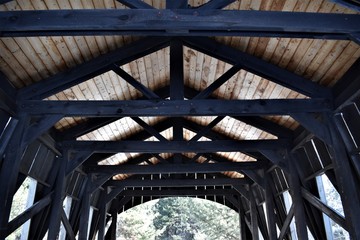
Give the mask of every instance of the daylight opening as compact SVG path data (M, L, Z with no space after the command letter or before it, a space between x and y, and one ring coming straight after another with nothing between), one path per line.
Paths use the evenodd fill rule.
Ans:
M135 240L142 239L170 239L221 240L236 240L240 239L239 220L239 213L224 205L207 200L197 198L183 197L171 197L150 201L132 208L120 214L118 218L117 235L117 239Z

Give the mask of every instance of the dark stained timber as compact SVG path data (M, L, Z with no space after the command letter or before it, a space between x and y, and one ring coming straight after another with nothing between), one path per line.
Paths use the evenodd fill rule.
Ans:
M248 179L244 178L237 179L231 178L218 178L214 179L168 179L162 180L164 179L149 180L127 179L118 181L114 180L111 180L106 183L106 186L114 186L135 187L177 187L200 186L222 186L229 185L227 186L248 184L252 182Z
M331 98L331 94L330 89L320 85L294 73L258 58L254 56L218 42L209 38L201 37L188 37L183 39L185 45L196 50L231 64L235 65L239 65L245 70L288 88L313 98L320 97Z
M100 56L94 59L84 63L67 71L61 72L55 75L26 87L19 90L18 98L23 99L43 99L75 85L97 76L113 69L115 63L118 65L122 65L161 49L167 46L169 40L165 38L155 38L144 38L127 45L109 53Z
M140 100L118 101L51 101L31 100L20 102L18 111L34 116L43 116L43 114L57 114L67 116L90 117L113 117L136 116L166 116L170 117L185 116L238 116L261 115L288 115L292 113L303 112L308 112L312 113L329 111L332 107L329 101L322 99L264 99L260 100L170 100Z
M227 140L205 141L190 142L182 141L127 141L66 141L62 143L63 147L70 151L77 152L84 152L113 153L123 152L134 153L176 153L193 152L198 153L221 152L253 151L257 151L262 149L269 150L276 148L277 149L285 149L290 143L286 140L279 139L277 140Z
M257 169L262 167L262 163L256 162L231 162L227 163L189 164L168 164L146 165L103 165L89 166L84 169L88 172L95 173L127 174L148 174L171 173L213 173L229 171L240 171L246 169Z
M204 190L186 189L172 189L170 190L125 190L119 195L126 196L161 196L165 197L176 196L211 196L218 195L222 196L227 195L237 195L237 192L233 189L208 189Z
M360 16L355 14L329 14L294 12L258 11L251 11L180 9L167 9L163 10L153 9L132 9L108 10L67 10L35 11L9 11L0 13L0 31L2 37L26 36L85 35L139 35L178 36L182 35L191 36L214 36L219 35L260 36L303 37L339 39L350 39L351 35L359 32Z

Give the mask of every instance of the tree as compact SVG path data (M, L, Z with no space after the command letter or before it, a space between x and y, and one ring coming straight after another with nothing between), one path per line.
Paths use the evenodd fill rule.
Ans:
M154 211L156 214L154 220L154 226L160 233L156 239L239 239L239 225L238 214L234 211L222 205L200 199L190 198L166 198L158 201L154 206Z
M214 202L196 198L174 197L176 198L165 198L145 203L128 210L119 216L118 225L118 230L117 239L124 239L129 240L133 239L178 240L188 239L199 240L231 240L240 239L239 224L239 217L237 212L223 205Z

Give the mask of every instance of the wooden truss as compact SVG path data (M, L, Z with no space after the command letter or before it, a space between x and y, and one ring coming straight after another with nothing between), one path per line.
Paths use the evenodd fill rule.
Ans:
M62 221L69 239L74 239L77 233L81 239L91 238L98 232L99 239L114 239L115 225L111 225L109 231L105 233L106 221L116 222L117 213L149 200L167 196L195 196L219 202L239 211L243 225L242 236L259 240L258 228L266 239L290 239L289 227L291 220L295 217L298 239L308 239L307 227L317 239L326 239L323 213L349 232L353 239L360 239L360 195L358 189L360 185L359 147L354 145L348 130L350 121L354 132L360 133L355 121L359 116L354 109L359 103L359 88L360 64L359 59L335 88L327 88L258 58L217 42L208 36L259 36L332 39L346 39L359 43L360 15L247 11L226 11L222 9L234 1L211 1L195 9L188 8L187 1L167 1L167 9L159 10L141 1L121 1L131 9L121 10L4 11L0 13L0 37L103 35L138 35L144 37L121 48L19 90L12 89L5 76L0 75L0 116L9 116L9 121L1 135L0 190L0 239L4 238L31 218L29 238L40 240L48 230L48 239L56 239ZM111 70L143 94L141 99L122 101L50 101L46 98ZM214 99L211 94L241 69L251 72L306 96L304 99L280 99L234 100ZM183 45L231 64L232 68L201 92L184 85L183 66ZM165 47L170 47L170 85L151 91L119 67ZM130 117L144 129L121 141L79 141L78 137L125 117ZM275 136L274 140L235 140L212 129L224 116L253 126ZM13 220L8 222L13 196L28 173L42 184L32 206ZM341 194L346 217L340 215L320 200L314 178L324 172ZM290 115L302 126L295 132L266 119L268 115ZM87 121L59 133L51 128L62 117L86 117ZM101 161L117 153L140 153L122 165L97 165ZM256 161L233 162L221 156L220 152L241 152ZM206 127L187 120L187 116L213 116L218 117ZM61 206L66 195L71 195L75 201L69 218ZM154 125L146 124L139 116L162 116L166 119ZM285 210L282 193L290 191L293 202L289 212ZM185 140L182 134L185 129L197 133L193 140ZM160 132L173 128L173 140L165 139ZM245 178L228 178L222 172L237 172ZM122 180L112 179L117 174L132 174L129 178ZM309 163L321 162L322 168L308 168ZM32 172L28 168L32 163L39 167L38 172ZM90 206L97 209L90 222L89 217ZM167 159L162 158L160 152L173 154ZM153 136L160 141L144 141ZM184 153L195 153L194 157L189 157ZM204 136L210 141L198 141ZM281 230L277 236L276 225ZM262 206L266 202L266 212Z

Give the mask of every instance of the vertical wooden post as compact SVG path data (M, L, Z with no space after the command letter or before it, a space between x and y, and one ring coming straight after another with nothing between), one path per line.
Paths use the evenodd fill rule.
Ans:
M289 175L290 191L291 193L294 206L294 214L298 239L308 239L307 228L304 205L303 206L303 201L299 176L295 164L294 160L295 162L297 159L295 154L297 153L290 154L290 150L289 152L288 150L286 155L290 173Z
M170 100L184 100L184 90L183 55L183 46L180 40L175 39L171 41L170 46ZM172 119L173 123L173 140L179 141L183 141L183 127L182 118L177 117ZM174 163L178 163L182 162L182 155L179 153L174 153Z
M239 225L240 235L240 239L247 239L246 236L246 227L245 216L245 212L243 206L241 202L241 196L238 200L239 212Z
M360 239L360 210L359 205L360 201L358 191L359 186L356 185L356 179L353 173L351 168L350 163L346 149L339 133L336 126L333 115L329 114L326 119L331 138L332 145L331 147L335 172L337 181L344 210L346 220L351 238L352 239Z
M54 197L52 202L49 227L48 235L48 239L56 239L58 235L60 230L61 212L61 208L63 208L63 201L65 193L65 175L68 159L68 151L67 150L63 151L63 157L58 159L57 160L61 162L60 163L58 172L57 177L55 181L55 186L54 190L55 192Z
M257 214L257 206L256 201L254 197L253 192L250 186L249 197L250 195L250 207L251 225L252 239L255 240L259 240L258 219Z
M24 150L25 146L23 146L23 138L25 134L26 128L29 123L29 119L26 115L20 119L14 132L13 133L5 151L5 157L1 165L0 174L0 235L0 239L4 239L6 235L6 231L10 214L13 197L15 193L16 189L16 184L18 176L21 160L22 154Z
M104 240L105 233L106 217L106 205L107 188L105 188L104 192L101 198L101 200L99 204L99 216L98 233L98 240Z
M118 215L116 211L115 210L112 214L112 222L107 233L105 237L106 240L116 240L117 221L117 215Z
M90 218L89 220L90 212L90 200L91 194L89 190L91 181L89 180L91 179L87 179L85 188L85 190L82 197L81 203L80 217L79 234L79 238L82 239L88 239L88 229ZM88 178L92 176L90 175L88 175Z
M274 205L274 201L271 187L272 181L271 177L266 171L265 173L265 197L266 209L267 223L269 238L271 240L276 240L277 238L276 227L275 216Z

